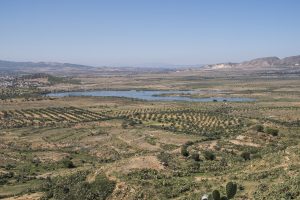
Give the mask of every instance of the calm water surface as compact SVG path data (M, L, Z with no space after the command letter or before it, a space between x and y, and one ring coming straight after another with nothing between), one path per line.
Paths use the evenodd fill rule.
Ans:
M217 101L240 102L248 102L255 101L255 99L238 97L227 97L229 98L223 97L219 97L199 98L195 98L183 96L160 96L158 95L171 94L188 94L199 93L199 91L196 92L194 91L142 91L144 90L138 91L134 90L126 91L110 91L101 90L97 91L89 91L71 92L67 92L51 93L46 96L56 97L77 96L83 96L106 97L120 97L133 98L142 100L153 101L177 101L200 102L208 102Z

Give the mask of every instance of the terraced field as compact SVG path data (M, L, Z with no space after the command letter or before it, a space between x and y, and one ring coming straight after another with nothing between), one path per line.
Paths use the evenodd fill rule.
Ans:
M12 110L4 111L0 112L0 128L18 128L32 126L40 126L42 127L47 126L51 126L59 124L69 124L83 122L97 121L102 120L107 118L103 114L97 113L82 109L74 107L51 107L43 109L32 109Z
M221 111L212 113L211 111L207 111L196 109L176 109L141 109L129 110L118 112L113 113L115 117L121 118L125 118L130 120L129 124L143 124L150 127L168 130L175 132L188 134L192 134L204 136L213 136L231 134L239 132L244 125L242 118L234 117L227 114Z

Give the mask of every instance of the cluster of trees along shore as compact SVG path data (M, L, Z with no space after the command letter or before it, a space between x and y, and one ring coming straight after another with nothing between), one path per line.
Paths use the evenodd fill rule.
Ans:
M37 74L32 74L24 75L13 78L13 80L8 80L12 84L6 87L0 87L0 100L9 100L17 98L26 98L24 99L40 98L44 96L46 94L50 93L51 92L44 89L40 89L46 86L47 86L59 84L74 84L76 85L81 83L80 80L75 79L72 77L60 77L47 74L43 73L35 73ZM46 79L46 81L40 81L40 79Z
M7 100L7 101L12 100L16 98L33 99L43 98L42 97L42 96L50 92L46 91L43 91L39 89L33 87L27 88L18 88L12 87L10 88L0 89L0 100L4 101Z

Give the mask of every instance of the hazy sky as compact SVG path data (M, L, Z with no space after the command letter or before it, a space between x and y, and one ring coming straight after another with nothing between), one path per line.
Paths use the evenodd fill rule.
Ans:
M94 65L124 65L146 63L195 64L199 64L232 61L239 61L266 56L277 56L281 57L300 54L300 0L294 0L0 0L0 59L19 61L50 61L67 62Z

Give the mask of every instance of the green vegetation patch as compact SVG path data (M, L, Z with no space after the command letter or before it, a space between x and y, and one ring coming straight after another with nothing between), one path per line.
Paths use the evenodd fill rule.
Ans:
M44 192L45 190L45 195L42 199L72 200L83 200L81 199L90 200L103 200L107 198L113 191L115 187L115 182L110 180L103 174L97 175L94 181L90 182L86 180L89 173L88 171L81 171L76 173L69 176L62 176L47 180L43 187Z

